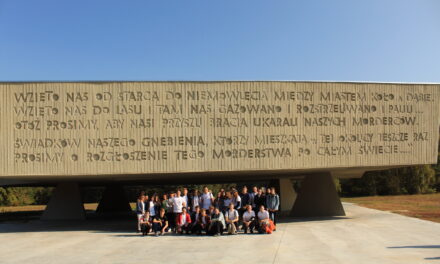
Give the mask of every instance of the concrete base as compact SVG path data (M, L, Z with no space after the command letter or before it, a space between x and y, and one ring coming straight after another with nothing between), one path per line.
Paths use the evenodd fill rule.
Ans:
M56 188L40 220L85 220L85 212L83 204L80 193L79 187L77 183L60 183Z
M108 185L105 190L102 198L96 210L97 213L123 213L132 212L130 205L122 185Z
M333 179L330 173L326 173L322 174L307 175L301 183L301 188L290 215L293 216L307 217L326 216L345 216L345 212L338 195L336 189Z

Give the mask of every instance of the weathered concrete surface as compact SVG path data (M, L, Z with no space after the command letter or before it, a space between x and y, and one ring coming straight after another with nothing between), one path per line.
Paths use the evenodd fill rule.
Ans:
M85 220L85 212L81 196L79 187L77 183L59 183L57 187L48 204L41 218L43 220Z
M307 175L301 183L301 187L290 214L291 216L304 217L312 217L319 216L323 217L328 216L344 216L345 213L338 194L331 174L330 173L324 174Z
M349 204L344 204L347 216L342 218L331 218L312 221L296 220L278 224L278 231L271 235L246 235L215 237L178 236L150 237L143 238L129 231L135 226L135 222L115 221L104 222L95 220L78 222L70 226L65 222L48 223L39 221L28 223L0 223L0 263L213 263L376 263L435 263L440 257L440 224L364 208Z
M0 152L0 180L28 180L32 182L70 180L91 180L166 179L171 177L192 179L194 175L185 173L206 173L205 178L218 177L217 172L281 172L301 174L305 171L316 170L335 171L348 168L358 171L363 167L370 168L430 164L437 163L440 107L440 84L365 83L268 81L158 82L129 82L0 82ZM359 173L344 171L341 176L360 177Z

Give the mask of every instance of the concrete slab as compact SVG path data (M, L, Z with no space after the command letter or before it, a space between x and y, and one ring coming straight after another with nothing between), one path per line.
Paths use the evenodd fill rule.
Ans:
M87 221L71 222L63 221L53 222L35 221L28 223L0 223L0 263L157 263L322 263L412 263L440 263L440 224L399 215L360 207L347 203L343 204L348 216L310 219L287 219L278 225L278 231L271 235L246 235L215 237L180 236L168 235L161 237L142 237L132 232L136 225L135 221L117 220L106 221L93 219Z

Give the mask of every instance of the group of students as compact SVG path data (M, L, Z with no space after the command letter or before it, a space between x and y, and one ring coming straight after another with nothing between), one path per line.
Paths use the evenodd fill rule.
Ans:
M138 220L137 230L144 236L152 232L157 236L170 232L202 235L203 233L216 236L222 235L226 230L228 234L236 234L241 229L246 233L256 231L260 233L271 233L276 230L277 213L280 205L280 200L275 188L257 188L255 185L250 193L245 185L240 194L235 188L228 191L221 189L215 197L207 187L204 187L201 195L198 190L193 190L190 195L187 188L163 195L161 199L159 195L155 194L150 197L144 193L140 194L137 200L136 209Z

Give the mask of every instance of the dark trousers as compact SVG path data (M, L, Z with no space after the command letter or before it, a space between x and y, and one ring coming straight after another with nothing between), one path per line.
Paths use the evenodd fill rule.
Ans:
M212 223L211 224L211 225L209 229L209 234L211 235L220 234L220 236L223 232L223 226L221 222L220 221L216 221Z
M180 213L172 213L171 220L171 221L173 224L172 228L174 229L177 228L177 220ZM168 220L170 221L170 217Z
M259 207L253 207L253 210L255 214L255 216L257 216L259 211Z
M269 211L269 216L270 218L274 223L276 226L277 218L277 211L273 212L274 211Z
M151 225L149 224L141 224L141 231L143 235L147 235L150 231L151 229Z
M193 234L201 234L203 229L202 225L199 223L195 223L192 225L191 232Z
M244 211L245 213L247 209L246 210L246 206L245 208L241 208L238 210L239 214L239 222L242 223Z
M175 222L174 213L170 212L167 212L166 214L168 221L170 229L171 228L175 228Z
M182 233L185 232L188 234L191 230L191 224L188 224L186 227L185 225L179 226L177 228L178 230L177 231Z
M243 228L244 230L246 234L248 230L253 231L253 230L256 226L256 220L252 220L252 222L251 220L249 224L247 227L245 223L243 223Z
M153 228L153 232L161 232L163 227L165 226L160 223L153 223L152 228Z

